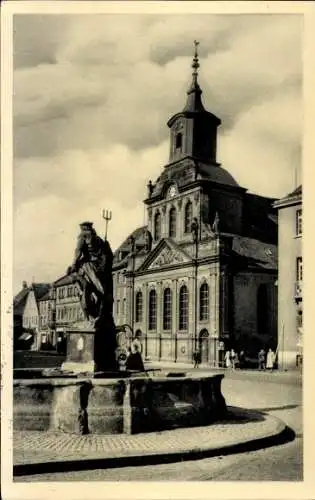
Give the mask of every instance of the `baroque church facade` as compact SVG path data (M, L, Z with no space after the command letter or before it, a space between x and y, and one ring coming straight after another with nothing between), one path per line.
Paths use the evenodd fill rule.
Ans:
M217 133L222 120L204 108L198 77L199 60L196 50L192 65L192 81L184 108L169 119L170 141L169 161L155 182L149 181L147 196L144 202L147 212L147 226L136 229L115 252L113 269L114 289L114 317L117 325L128 325L133 336L140 340L144 357L154 360L191 362L193 352L200 349L201 361L215 367L221 363L226 349L231 348L253 352L261 347L277 349L277 302L276 297L277 261L277 216L272 199L249 193L217 162Z

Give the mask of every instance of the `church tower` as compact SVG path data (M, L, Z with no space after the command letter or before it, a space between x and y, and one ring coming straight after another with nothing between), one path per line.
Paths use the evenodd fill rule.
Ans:
M187 94L187 100L184 109L171 117L167 124L170 129L170 152L169 159L170 163L189 157L216 164L217 140L217 129L221 122L219 118L205 109L202 102L202 91L198 82L198 68L200 67L197 50L199 42L195 41L195 52L192 64L193 71L191 84Z
M170 145L169 160L159 177L154 184L150 181L148 185L148 196L145 201L148 213L148 229L153 237L153 242L157 243L162 238L170 238L177 243L189 243L191 239L191 226L193 219L197 218L200 232L199 236L202 240L213 235L213 226L220 215L220 227L226 230L240 227L242 206L242 190L233 178L217 161L217 135L221 120L212 113L206 110L202 101L202 91L198 82L198 71L199 67L198 46L199 42L194 41L195 46L192 64L192 81L187 93L186 103L182 111L173 115L167 123L170 130ZM225 200L227 190L234 193L234 199L233 206L228 207Z

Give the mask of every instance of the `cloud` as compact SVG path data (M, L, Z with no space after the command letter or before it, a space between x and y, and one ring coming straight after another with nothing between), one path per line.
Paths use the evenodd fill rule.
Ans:
M30 275L47 276L64 268L70 257L70 249L80 217L100 221L101 208L112 208L111 237L115 247L144 219L142 201L146 195L146 184L149 178L156 179L168 158L169 131L166 125L168 119L183 108L191 78L191 62L194 37L200 40L200 80L205 107L221 117L218 160L245 187L262 194L279 197L292 188L293 170L300 165L301 133L301 78L302 70L301 47L302 17L274 15L115 15L68 15L14 16L14 141L15 277L18 282ZM50 241L60 238L60 243L47 262ZM64 233L58 232L60 227L64 227Z
M42 15L38 14L34 15L28 14L27 16L16 14L13 17L13 37L14 55L13 62L15 68L20 68L33 67L45 63L54 64L56 61L56 53L58 46L63 44L63 35L66 31L69 21L69 16L65 15Z
M225 167L236 179L242 185L247 187L252 191L268 196L280 197L291 190L294 176L294 170L300 168L300 147L302 123L302 118L299 92L292 91L286 95L274 98L253 107L240 116L234 128L221 137L220 148L220 159ZM292 170L288 173L288 165L292 165Z

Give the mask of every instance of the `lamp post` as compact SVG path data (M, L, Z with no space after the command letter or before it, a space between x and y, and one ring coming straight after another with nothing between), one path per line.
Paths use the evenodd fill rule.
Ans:
M195 250L194 255L195 255L193 260L194 264L194 269L195 273L194 280L194 299L195 297L194 303L195 307L194 316L194 347L196 351L197 345L197 306L198 302L197 298L198 294L197 280L198 272L198 260L199 238L199 226L197 218L195 217L192 222L191 229L193 241L195 247L194 250Z
M130 236L129 241L131 248L132 265L132 269L131 296L131 319L132 337L134 337L134 293L135 273L135 240L134 236Z

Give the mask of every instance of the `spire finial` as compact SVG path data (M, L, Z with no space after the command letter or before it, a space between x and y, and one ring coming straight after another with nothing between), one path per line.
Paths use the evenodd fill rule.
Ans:
M187 92L188 96L186 104L184 111L199 112L204 112L205 110L202 103L201 98L202 91L199 85L197 80L198 76L198 68L200 67L199 60L198 51L199 41L194 40L194 55L192 63L193 72L192 73L192 81L189 89Z
M197 83L198 69L200 67L198 55L198 46L200 42L196 40L194 40L194 44L195 48L194 56L192 64L193 71L192 76L193 74L193 81L195 85Z

